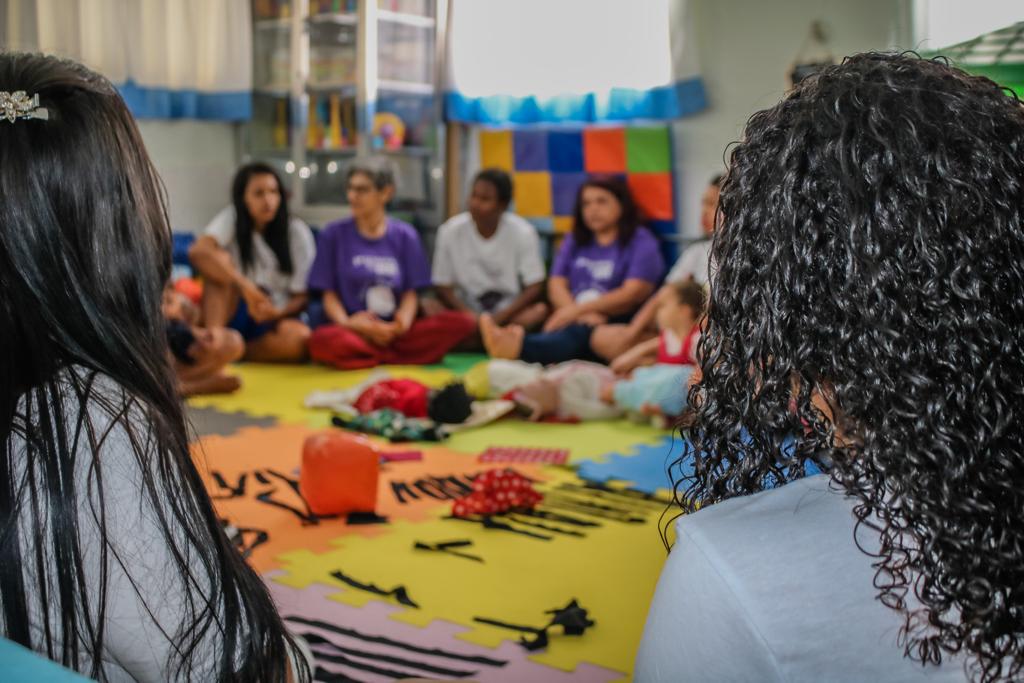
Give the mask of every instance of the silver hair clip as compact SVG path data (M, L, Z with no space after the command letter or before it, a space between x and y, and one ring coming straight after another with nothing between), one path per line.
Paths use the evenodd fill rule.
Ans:
M47 109L39 106L39 98L38 94L29 97L25 91L18 91L12 92L0 91L0 120L5 119L13 124L18 119L32 119L49 120L49 113Z

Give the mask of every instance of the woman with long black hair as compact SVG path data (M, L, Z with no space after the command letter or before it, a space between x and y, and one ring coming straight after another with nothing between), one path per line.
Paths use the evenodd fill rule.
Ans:
M677 537L654 597L636 667L637 681L1021 681L1024 677L1024 107L1016 96L981 77L911 55L861 54L803 81L778 104L751 117L720 191L723 223L714 237L710 306L700 346L702 380L690 390L692 463L676 462L677 500L687 514L677 522ZM826 474L803 476L812 463Z
M541 332L527 334L525 328L517 324L500 326L489 313L480 316L479 327L486 350L492 357L547 364L577 359L597 360L591 341L594 330L610 322L627 322L654 291L664 274L664 262L654 235L640 224L639 213L626 182L618 178L595 176L581 184L576 197L573 230L564 240L555 259L547 286L552 311Z
M110 82L76 64L38 55L0 54L0 317L4 350L0 363L0 635L99 680L278 681L310 678L305 663L292 667L294 647L263 583L225 537L190 455L182 407L168 360L160 295L170 272L171 237L160 184L129 112Z
M189 250L189 258L204 280L202 310L203 326L215 328L226 326L239 332L246 343L245 358L252 361L275 362L303 361L306 357L310 328L296 317L305 310L308 301L306 283L315 255L315 244L309 227L298 218L290 216L286 195L279 176L273 168L261 161L243 165L236 173L232 183L232 204L217 214Z

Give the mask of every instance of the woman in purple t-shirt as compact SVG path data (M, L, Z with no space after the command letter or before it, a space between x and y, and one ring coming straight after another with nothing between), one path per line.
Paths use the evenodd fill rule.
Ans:
M309 277L309 289L322 292L325 323L313 332L309 344L311 359L343 369L367 368L383 363L424 364L438 362L453 347L474 332L476 325L471 315L455 311L445 311L427 318L416 319L419 309L418 291L431 285L430 271L418 234L410 225L386 215L385 208L395 191L394 174L386 163L369 161L354 163L347 173L347 195L352 213L351 217L330 223L321 234L317 253Z
M626 320L650 295L663 276L665 267L656 239L647 229L638 225L638 212L626 185L620 178L591 178L582 185L577 195L573 231L565 240L555 260L548 283L548 297L554 311L540 333L527 335L521 326L498 327L488 315L481 316L480 330L488 352L494 358L520 359L529 362L552 363L575 359L596 359L589 345L593 327L612 321Z

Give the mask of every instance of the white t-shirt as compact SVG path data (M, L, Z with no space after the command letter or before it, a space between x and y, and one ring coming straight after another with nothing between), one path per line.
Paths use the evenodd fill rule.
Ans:
M298 218L292 217L289 222L289 246L292 263L292 271L290 275L281 271L276 255L259 233L253 231L253 261L249 268L242 270L240 254L236 238L236 211L230 205L217 214L204 230L203 234L213 237L221 247L228 251L236 267L255 284L268 293L276 307L283 307L293 294L301 294L307 290L307 280L315 255L315 244L310 228Z
M692 276L697 284L702 285L707 284L709 278L711 239L703 239L692 244L682 253L665 278L667 283L681 282Z
M439 228L433 262L433 281L435 285L454 286L459 297L475 312L495 312L507 306L525 287L541 282L546 276L540 253L540 244L535 228L523 218L508 212L502 215L496 233L486 240L481 236L470 214L466 212L452 217Z

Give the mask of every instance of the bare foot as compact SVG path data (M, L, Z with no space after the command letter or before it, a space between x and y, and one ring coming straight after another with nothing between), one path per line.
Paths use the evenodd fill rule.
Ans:
M518 359L521 352L525 331L521 326L513 325L503 328L497 325L488 313L480 316L480 331L486 351L492 358L505 359Z
M241 386L241 380L236 376L224 374L213 375L199 379L182 381L180 385L183 396L191 396L205 394L228 394L238 390Z

